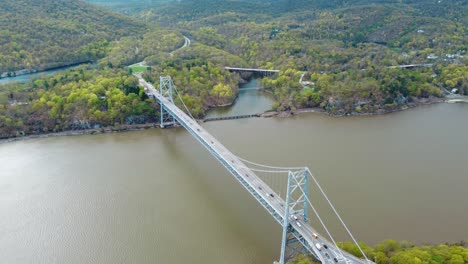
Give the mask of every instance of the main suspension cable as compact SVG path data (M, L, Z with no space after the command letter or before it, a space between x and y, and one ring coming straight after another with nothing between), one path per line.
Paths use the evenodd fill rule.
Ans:
M289 170L265 170L254 168L252 168L244 166L240 166L240 167L250 169L250 170L255 172L272 173L287 173L291 171Z
M173 83L173 87L176 92L178 96L178 97L187 111L190 116L194 121L196 119L194 118L189 110L185 104L179 92L174 84Z
M322 194L325 198L340 222L343 226L354 242L365 259L369 262L369 260L359 244L339 214L322 188L318 181L315 177L310 171L307 167L278 167L261 164L257 163L238 157L242 161L249 164L259 167L270 169L274 170L266 170L255 168L247 168L255 172L274 173L284 173L289 172L292 170L306 170L312 178ZM314 211L322 225L333 242L335 246L339 249L335 241L328 230L310 201L308 197L305 198ZM298 185L298 186L303 193L303 189ZM344 256L340 251L341 255Z
M350 231L333 205L326 194L325 193L315 177L314 176L307 167L308 174L309 173L321 192L340 221L342 225L343 225L347 232L350 236L360 251L361 253L367 261L368 263L369 261L369 260L356 240Z
M261 164L252 162L248 160L242 158L238 156L237 157L237 158L246 163L260 167L274 169L278 169L283 171L298 170L302 170L306 167L278 167Z

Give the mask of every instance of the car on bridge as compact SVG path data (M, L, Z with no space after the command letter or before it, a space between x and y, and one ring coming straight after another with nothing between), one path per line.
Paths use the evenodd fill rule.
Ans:
M322 248L320 244L318 243L315 244L315 245L318 250L321 251Z

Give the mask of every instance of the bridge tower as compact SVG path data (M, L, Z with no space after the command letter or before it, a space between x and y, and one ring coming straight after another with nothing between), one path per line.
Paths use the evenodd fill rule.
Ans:
M285 214L283 221L283 229L280 264L284 264L291 258L300 253L315 252L312 249L313 245L309 245L303 237L295 231L295 229L291 226L291 222L296 221L296 219L301 219L305 222L309 221L308 207L307 200L309 192L309 183L310 171L306 168L296 171L289 171L288 178Z
M174 103L173 98L173 94L174 86L172 80L170 76L160 76L160 93L161 95L172 103ZM168 112L162 104L161 103L160 110L160 127L163 128L167 126L171 126L175 124L175 120L173 116Z

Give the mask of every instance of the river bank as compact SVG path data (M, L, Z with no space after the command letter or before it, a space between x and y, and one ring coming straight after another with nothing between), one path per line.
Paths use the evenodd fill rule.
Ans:
M92 63L91 61L82 61L84 62L80 62L69 64L61 65L59 66L49 67L42 69L25 69L14 71L8 72L4 72L0 73L0 79L5 78L17 77L18 76L44 72L51 71L64 68L78 66L83 64Z
M71 64L43 69L33 70L35 69L24 69L16 71L8 72L4 72L0 74L0 84L6 84L16 82L24 83L39 75L44 74L51 74L60 71L65 70L76 67L82 65L92 63L91 61L80 62Z
M0 144L18 141L34 139L40 138L57 137L71 136L88 135L111 133L142 130L159 127L159 123L144 123L146 124L122 125L112 126L95 129L73 130L69 130L58 132L47 133L26 135L22 136L10 137L0 139Z
M0 145L2 200L1 235L2 258L9 263L18 263L18 255L24 263L45 262L53 258L62 263L115 263L122 259L142 263L182 263L188 259L194 264L217 264L221 258L225 264L244 263L269 263L278 258L278 243L281 239L281 228L271 217L219 163L185 129L148 129L126 133L109 133L96 136L54 137ZM338 118L316 114L305 114L289 118L264 118L203 123L203 127L235 154L258 163L276 166L308 166L336 204L341 215L359 240L373 246L387 238L410 241L415 244L459 241L467 238L468 205L465 201L467 180L465 167L468 123L463 121L468 113L468 106L460 104L435 104L393 114L367 118L354 117ZM276 190L286 190L288 181L271 174L263 174L262 179ZM319 190L311 189L310 195L322 215L332 214L325 200L320 199ZM327 218L337 241L349 240L337 221ZM205 243L198 243L201 236L207 238ZM87 254L95 248L98 256ZM44 240L48 247L55 250L44 250ZM42 230L40 236L30 230ZM440 228L440 222L446 223L445 228ZM186 229L184 223L192 223Z
M279 112L267 111L251 117L270 118L275 117L286 118L307 113L318 113L334 117L353 116L363 116L380 115L403 111L404 110L415 108L419 106L440 103L468 103L468 102L461 99L433 98L432 99L422 100L408 104L396 109L380 109L383 110L372 113L357 113L357 112L349 114L333 114L328 112L322 108L317 107L315 108L303 108L291 111L283 111ZM96 129L72 130L68 130L59 132L36 134L8 137L0 139L0 144L5 143L40 138L54 137L71 136L88 135L134 131L142 130L159 127L159 123L144 123L146 124L123 125L110 126ZM204 123L204 119L200 119L196 122ZM235 105L233 103L229 105ZM220 106L221 109L224 106Z
M409 109L415 108L419 106L440 103L468 103L468 102L461 99L435 98L423 98L421 99L417 99L410 103L402 105L396 108L392 108L388 109L382 108L374 112L357 112L357 111L349 113L334 113L327 111L321 107L305 108L295 109L297 110L274 112L266 112L261 115L263 117L280 117L284 118L305 113L319 113L324 114L330 116L338 117L349 116L363 116L380 115L403 111Z

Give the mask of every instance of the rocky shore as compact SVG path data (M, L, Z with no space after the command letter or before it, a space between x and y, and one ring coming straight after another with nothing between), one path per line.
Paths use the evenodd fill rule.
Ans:
M446 102L449 103L468 103L468 98L461 99L445 98L426 98L422 99L419 99L410 103L406 104L394 109L379 109L378 111L371 113L361 113L355 112L344 114L336 114L330 113L321 108L305 108L289 111L274 112L270 111L264 113L258 116L263 118L278 117L283 118L292 117L296 115L307 113L319 113L337 117L344 116L355 116L378 115L401 111L423 105L427 105ZM37 134L12 137L0 139L0 144L3 143L39 138L66 136L89 135L108 133L112 133L130 131L135 131L159 127L159 123L148 123L144 124L124 125L111 126L95 129L73 130L58 132ZM200 122L204 120L197 120Z
M418 99L410 103L404 104L399 106L395 108L387 109L381 108L374 112L358 112L356 111L349 113L338 111L335 113L329 112L320 107L310 108L302 108L294 110L287 111L273 112L267 112L261 115L263 117L280 117L284 118L289 117L300 114L307 113L319 113L337 117L346 116L357 116L380 115L390 113L397 112L423 105L427 105L446 102L450 103L457 102L468 102L463 100L457 99L438 98L432 97L434 98L426 98Z

